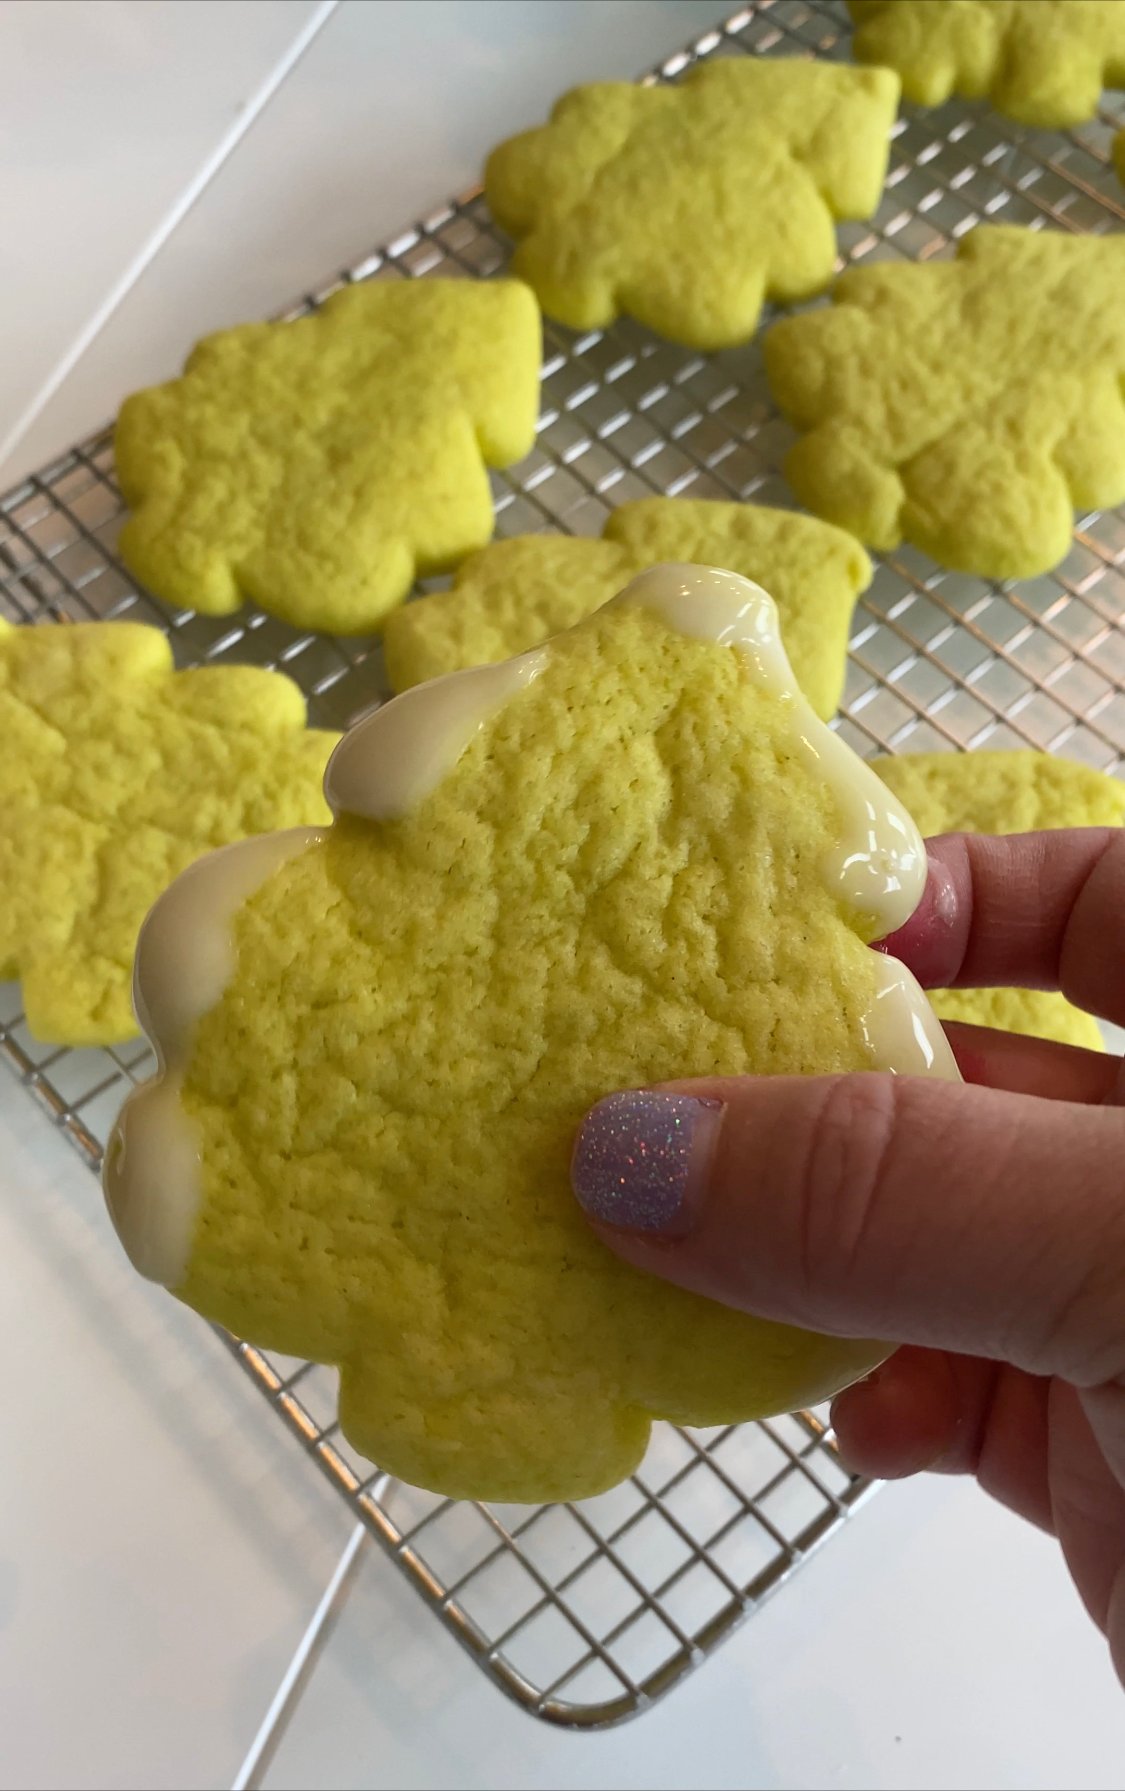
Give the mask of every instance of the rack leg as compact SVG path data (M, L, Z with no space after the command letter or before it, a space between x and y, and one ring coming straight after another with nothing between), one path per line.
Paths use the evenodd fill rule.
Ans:
M306 1685L317 1664L355 1582L370 1537L365 1525L359 1524L352 1532L331 1578L289 1663L255 1737L232 1783L232 1791L257 1791L279 1745ZM379 1491L378 1482L372 1491Z

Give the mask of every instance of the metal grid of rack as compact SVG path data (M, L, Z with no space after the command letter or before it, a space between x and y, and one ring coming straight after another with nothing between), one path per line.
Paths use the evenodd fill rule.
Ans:
M326 1369L265 1354L220 1333L225 1344L441 1620L503 1689L536 1715L567 1726L598 1727L638 1712L671 1687L827 1537L871 1488L842 1469L822 1417L814 1413L704 1433L659 1426L640 1473L610 1494L572 1506L510 1507L450 1503L387 1479L350 1451L337 1426L334 1376ZM910 548L883 558L855 617L840 732L861 752L1031 745L1065 752L1113 773L1125 753L1125 512L1081 516L1068 559L1050 575L1008 587L944 571ZM499 535L551 528L594 535L617 503L652 493L791 504L778 469L792 434L770 404L757 344L707 357L673 346L624 319L607 331L578 335L547 325L540 434L528 460L493 479ZM180 665L241 661L281 667L306 691L313 723L341 728L387 694L378 642L300 633L251 609L222 620L170 609L139 589L114 552L122 512L108 431L83 442L0 501L0 616L28 624L126 616L164 629ZM1029 132L977 106L905 112L896 129L885 196L873 222L840 227L841 263L946 256L970 227L987 219L1097 233L1125 224L1125 196L1108 163L1112 133L1125 124L1125 99L1070 135ZM153 1066L144 1042L112 1050L58 1050L34 1042L20 1012L18 987L0 987L0 1054L94 1167L123 1094ZM503 268L508 251L476 193L426 219L285 314L301 315L346 281L443 275L486 277ZM645 79L671 80L704 56L849 55L849 24L839 0L757 0Z

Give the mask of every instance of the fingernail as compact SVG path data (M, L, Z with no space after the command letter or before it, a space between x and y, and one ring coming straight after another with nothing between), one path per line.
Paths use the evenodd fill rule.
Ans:
M587 1214L598 1221L631 1230L681 1235L690 1225L697 1193L705 1185L718 1138L724 1109L722 1102L682 1095L641 1090L612 1095L597 1104L586 1117L578 1134L572 1162L572 1181L576 1197Z
M941 950L956 921L958 908L956 886L948 868L938 860L928 856L928 875L926 887L918 908L899 930L873 945L875 950L905 960L925 985L928 958Z

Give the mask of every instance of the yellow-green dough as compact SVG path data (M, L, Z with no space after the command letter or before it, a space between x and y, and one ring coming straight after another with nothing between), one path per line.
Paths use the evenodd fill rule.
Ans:
M741 655L715 641L688 637L644 607L610 605L551 643L534 679L493 708L457 759L398 820L337 819L325 839L279 869L236 914L237 971L195 1032L183 1099L198 1131L203 1193L180 1297L258 1344L342 1366L341 1425L356 1448L399 1476L451 1495L536 1500L586 1496L617 1481L640 1461L653 1415L698 1425L732 1421L803 1405L869 1368L881 1346L812 1336L721 1307L626 1267L587 1228L568 1185L570 1146L583 1112L604 1093L680 1075L871 1068L870 1015L881 961L865 945L877 924L845 906L824 865L854 839L816 760L802 751L797 706L747 675ZM466 686L433 686L420 751L429 755L442 701Z
M1059 992L1011 988L995 989L962 989L930 992L930 1000L941 1021L963 1022L1100 1051L1105 1049L1097 1019L1072 1004Z
M804 433L786 458L785 473L799 498L812 509L885 552L907 540L948 566L994 578L1030 577L1054 567L1069 551L1075 508L1112 506L1125 497L1125 234L1094 237L985 225L965 237L953 262L876 265L849 270L836 282L832 306L782 320L765 337L765 364L777 402Z
M757 505L655 498L624 504L609 515L601 541L537 534L494 543L461 565L451 590L406 605L389 619L384 638L385 667L396 691L468 665L491 663L510 657L573 625L613 596L637 571L662 562L689 562L734 570L762 585L777 602L783 640L799 685L823 720L835 713L843 688L848 630L856 599L871 579L870 561L855 538L814 518Z
M968 99L987 99L995 109L1031 126L1062 129L1094 117L1103 87L1125 86L1125 7L1120 0L848 0L855 26L854 51L860 61L889 65L901 75L904 97L923 106L938 106L955 94Z
M169 643L158 630L124 622L11 628L0 620L0 941L0 977L21 977L28 1026L43 1041L73 1045L110 1044L137 1033L130 995L134 946L143 915L170 881L199 855L245 836L327 819L320 781L335 735L305 729L305 702L295 684L280 674L237 665L173 672Z
M870 217L881 196L900 83L889 70L864 70L801 59L747 59L708 62L675 85L598 84L574 89L557 102L547 125L508 140L490 154L485 173L486 198L497 221L519 241L512 268L534 288L546 313L575 329L604 328L624 311L669 338L709 351L743 341L753 335L765 298L785 303L806 298L828 284L836 255L834 219Z
M1031 749L901 754L874 759L872 767L902 801L926 837L949 832L1008 834L1058 828L1125 825L1125 782L1073 759Z
M960 831L1003 834L1053 828L1125 825L1125 783L1074 760L1029 750L901 755L874 760L873 767L906 806L925 836ZM1096 1049L1104 1048L1098 1022L1057 993L1022 989L966 990L932 992L931 1001L942 1020L959 1020Z
M407 593L416 575L443 570L489 539L494 520L486 466L507 466L528 452L534 439L539 391L540 320L532 292L512 281L371 281L342 289L313 315L293 322L247 324L206 337L193 351L181 378L129 397L118 418L114 449L123 494L133 511L118 544L124 561L157 596L178 605L221 616L248 599L293 625L345 634L371 631Z

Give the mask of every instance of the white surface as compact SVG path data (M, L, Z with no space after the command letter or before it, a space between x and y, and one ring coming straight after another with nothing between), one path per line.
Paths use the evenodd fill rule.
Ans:
M128 389L176 374L192 341L209 330L277 310L478 179L484 155L501 136L537 122L560 90L580 79L633 76L702 33L728 11L720 0L416 0L344 0L158 254L120 302L72 372L0 465L0 490L110 419ZM87 241L119 212L122 233L133 208L134 155L164 160L146 122L118 134L128 153L93 158L103 164L74 197L59 201L56 182L39 186L40 225L33 227L34 182L28 178L22 307L40 305L63 265L84 267ZM163 91L177 55L170 31L167 42L136 45L127 68L90 44L83 82L85 117L73 149L88 135L96 149L126 109L149 64L155 88ZM55 37L38 18L39 8L6 1L8 32L24 43L22 63L38 112L54 79ZM173 116L188 94L203 93L206 56L218 63L212 84L222 96L230 89L229 66L201 28L196 62L170 83ZM194 22L200 6L177 0L156 9L144 0L138 10ZM236 0L233 15L279 12L276 0L244 6ZM104 9L132 12L138 0ZM101 0L80 9L99 14Z
M5 1366L0 1439L0 1783L8 1787L228 1785L351 1528L346 1510L205 1326L132 1274L110 1229L94 1176L5 1071L0 1076L0 1263L0 1360Z
M567 1791L572 1787L841 1787L864 1791L1084 1788L1120 1788L1125 1777L1125 1709L1098 1638L1064 1583L1049 1541L1012 1520L965 1484L935 1477L884 1490L708 1662L663 1703L620 1729L585 1736L553 1732L473 1682L454 1642L411 1616L414 1596L383 1561L370 1562L265 1781L269 1791L372 1786Z
M0 113L0 166L3 170L3 229L0 233L0 289L4 294L4 352L0 365L0 462L60 365L77 349L115 292L167 231L170 222L207 174L210 163L256 113L278 71L319 9L313 0L198 0L192 5L153 5L147 0L39 0L33 8L18 0L0 3L0 34L4 47L4 98Z
M128 292L26 435L7 472L33 465L100 423L131 386L174 370L193 336L216 324L276 307L474 178L481 153L496 136L533 120L562 85L585 74L636 72L707 27L722 8L708 0L373 4L344 0L272 92L314 10L300 0L224 4L92 0L79 6L0 4L5 64L5 350L0 416L42 385L121 284ZM0 1786L229 1785L350 1530L347 1513L203 1326L130 1274L109 1232L92 1176L0 1070L0 1346L6 1371L0 1442ZM539 1727L500 1700L382 1559L372 1560L270 1770L272 1791L287 1785L1114 1786L1125 1784L1125 1704L1050 1547L963 1487L934 1481L884 1494L665 1706L612 1735L571 1737ZM132 286L129 271L193 191L197 197ZM252 103L261 107L233 150L229 140ZM231 152L198 192L222 145Z

